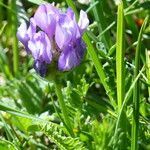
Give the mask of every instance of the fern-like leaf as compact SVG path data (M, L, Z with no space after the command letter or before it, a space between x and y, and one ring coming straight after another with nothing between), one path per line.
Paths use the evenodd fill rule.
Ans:
M42 130L45 135L51 140L62 150L85 150L86 148L84 147L82 142L80 142L78 138L74 138L65 136L65 135L62 129L58 128L58 126L56 126L53 124L46 124L45 127L44 125Z

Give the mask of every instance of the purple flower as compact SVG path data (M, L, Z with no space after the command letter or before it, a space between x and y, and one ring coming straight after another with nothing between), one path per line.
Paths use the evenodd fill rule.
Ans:
M80 14L79 23L77 23L75 19L75 15L73 11L69 8L66 14L61 16L58 22L57 21L55 36L56 43L60 49L61 53L58 62L58 66L59 70L63 71L67 71L79 65L84 55L85 49L85 45L83 41L82 40L82 35L84 31L87 27L89 23L89 21L85 12L81 11Z
M34 59L34 67L37 72L42 76L46 75L47 66L53 61L58 65L58 69L61 71L67 71L75 67L80 64L80 63L83 58L85 51L85 45L82 39L82 36L89 23L89 21L85 12L81 10L80 13L79 23L76 22L75 15L72 9L68 8L66 13L65 13L61 11L57 8L50 4L42 4L44 5L40 5L35 14L33 18L30 19L30 24L28 28L26 24L22 23L18 29L17 36L20 41L25 47L26 51L32 55Z

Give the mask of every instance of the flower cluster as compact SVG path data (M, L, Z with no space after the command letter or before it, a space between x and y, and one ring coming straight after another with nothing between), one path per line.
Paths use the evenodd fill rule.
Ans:
M53 61L57 62L59 71L67 71L79 65L84 55L85 49L85 45L82 39L82 37L83 33L89 24L89 21L85 12L81 10L80 13L79 21L77 23L76 21L74 12L69 7L65 13L51 4L43 4L41 5L40 5L32 18L30 18L30 24L28 28L26 24L27 23L22 23L18 29L17 36L20 42L24 45L27 52L27 53L32 55L34 59L34 67L37 72L42 76L43 76L47 73L46 72L48 65L52 63L52 61Z

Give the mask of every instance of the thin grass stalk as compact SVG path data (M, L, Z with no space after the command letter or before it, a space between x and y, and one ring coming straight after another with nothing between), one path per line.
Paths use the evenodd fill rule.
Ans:
M132 127L132 135L131 150L137 150L138 148L138 137L139 121L139 110L140 94L140 81L138 80L135 85L133 91L133 110ZM145 19L140 31L138 38L138 43L136 48L135 61L134 80L139 73L140 67L140 56L141 50L142 38L143 32L145 28L149 18L149 17L148 15Z
M116 23L114 20L110 25L105 28L106 29L102 31L98 36L98 38L99 38L108 31L113 27Z
M129 16L125 16L125 19L128 25L132 32L132 35L135 42L137 40L138 30L138 29L132 17L133 16L127 15ZM123 0L124 6L127 7L127 1L125 0ZM126 15L126 14L125 13L125 15Z
M17 13L13 14L12 15L12 30L13 34L12 32L13 36L13 48L12 46L13 50L13 70L15 77L18 73L19 69L19 54L18 45L18 41L16 36L17 28L18 24ZM11 7L13 11L17 12L17 7L16 2L17 1L13 0L11 2Z
M93 45L92 46L91 41L86 33L85 33L83 37L84 40L87 46L87 49L90 56L93 62L99 77L102 83L109 98L111 102L114 107L116 106L116 102L115 104L114 99L109 86L106 80L107 78L102 65L101 61L98 57L95 51L93 50L95 49ZM72 8L75 13L78 19L79 16L77 12L77 10L72 0L66 0L66 1L69 7L70 6Z
M133 6L139 2L139 0L135 0L132 4L125 9L125 12L127 12L131 9L135 7Z
M96 22L97 20L98 26L98 30L100 34L104 29L108 28L107 27L106 22L106 20L103 13L102 1L98 1L100 2L95 6L93 7L93 11ZM111 39L108 33L109 32L105 32L102 36L101 34L102 40L104 43L107 49L109 49L111 44L111 40L109 39ZM95 3L95 0L92 0L92 3ZM100 39L100 36L99 37Z
M134 13L134 15L138 13L142 13L140 12L144 11L144 8L137 8L139 9L135 9L125 13L125 16L133 15Z
M125 71L124 62L124 56L125 52L124 47L124 19L123 6L123 2L122 2L118 5L118 9L117 26L117 33L116 50L116 68L117 84L117 98L118 106L118 110L120 110L124 99L125 91L125 78L124 71L125 73L124 69Z
M87 13L91 11L93 8L94 7L100 2L97 1L93 3L88 7L88 9L86 11Z

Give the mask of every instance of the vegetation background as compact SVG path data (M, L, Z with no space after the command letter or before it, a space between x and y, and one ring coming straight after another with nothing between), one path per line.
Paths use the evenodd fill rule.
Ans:
M83 38L87 46L87 52L82 64L71 71L66 73L62 73L62 78L59 78L59 83L55 86L53 82L36 74L33 68L33 59L27 55L22 44L18 42L16 35L17 29L22 20L27 20L33 15L39 5L45 1L39 0L0 0L0 150L14 150L18 149L41 150L50 149L73 150L80 150L84 149L93 150L126 150L130 149L135 150L150 150L150 43L150 24L149 20L150 8L150 0L123 0L122 2L110 0L92 0L86 4L80 2L76 0L55 0L55 6L65 10L68 6L73 9L77 16L81 9L87 12L90 22L90 24ZM51 4L53 1L47 0ZM61 103L61 99L64 106Z

